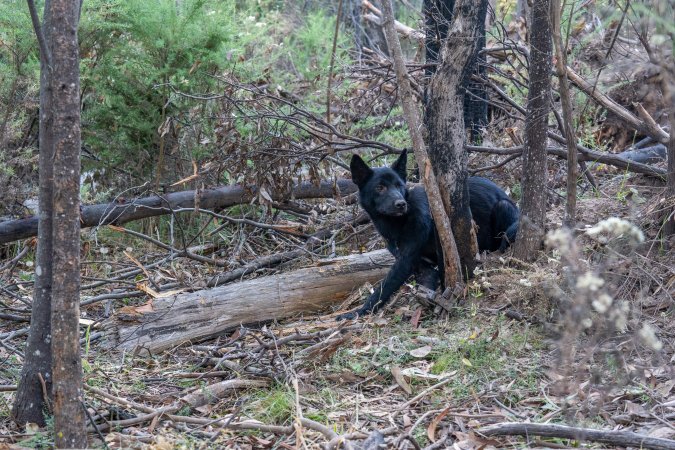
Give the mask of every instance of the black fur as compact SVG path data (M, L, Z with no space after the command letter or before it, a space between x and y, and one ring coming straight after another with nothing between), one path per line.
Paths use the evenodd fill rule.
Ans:
M373 312L383 306L408 278L414 274L418 282L431 289L437 289L440 280L437 266L441 265L439 246L425 191L422 187L407 188L406 183L406 165L407 153L405 150L391 167L371 168L357 155L353 156L350 165L353 180L359 189L360 203L371 219L381 236L385 239L388 249L396 258L394 265L383 281L360 309L341 315L338 319L350 319ZM517 232L519 213L515 205L499 187L485 178L471 177L469 183L471 211L478 228L478 244L481 251L505 250L514 239Z

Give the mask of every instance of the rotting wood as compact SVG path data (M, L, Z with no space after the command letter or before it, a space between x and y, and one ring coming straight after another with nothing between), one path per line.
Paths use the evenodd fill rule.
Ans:
M157 298L142 306L123 308L103 324L107 347L133 351L144 354L155 353L183 343L202 340L235 328L243 324L261 323L302 313L314 312L340 303L356 288L366 283L375 283L384 277L394 258L386 249L372 252L321 261L320 265L200 291L179 294L165 298Z
M258 193L255 186L230 185L212 189L207 189L196 191L192 190L169 193L161 196L153 196L122 203L114 202L81 207L81 228L112 224L119 225L130 221L167 214L178 208L193 208L195 204L195 197L201 209L223 208L252 201ZM342 179L334 181L323 181L318 185L308 182L295 185L290 193L275 192L271 194L272 199L277 201L287 198L301 199L308 198L324 198L336 195L347 195L357 191L356 186L349 180ZM38 228L38 216L23 219L8 221L0 223L0 244L35 236Z

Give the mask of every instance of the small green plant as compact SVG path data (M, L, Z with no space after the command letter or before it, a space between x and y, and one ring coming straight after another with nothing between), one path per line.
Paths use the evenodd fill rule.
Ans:
M285 386L279 385L269 390L260 390L254 395L255 399L248 405L249 413L266 423L283 423L292 417L294 406L294 398L292 392Z
M49 448L53 448L54 422L53 416L45 415L46 428L42 431L37 431L28 438L17 443L23 448L33 448L38 449Z

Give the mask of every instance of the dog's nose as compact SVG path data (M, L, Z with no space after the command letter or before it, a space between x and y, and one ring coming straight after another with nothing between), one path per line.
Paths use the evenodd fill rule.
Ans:
M395 200L394 206L399 210L405 210L407 206L407 204L405 200L397 200L396 202Z

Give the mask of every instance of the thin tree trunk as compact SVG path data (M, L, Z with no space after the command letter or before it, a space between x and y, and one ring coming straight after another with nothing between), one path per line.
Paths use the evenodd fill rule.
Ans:
M446 34L438 36L442 41L436 70L429 85L425 115L425 121L429 134L429 153L439 184L441 195L446 209L450 214L453 231L456 241L462 269L466 275L471 276L475 267L475 256L478 250L473 226L469 200L467 164L468 156L465 148L466 136L464 121L464 113L468 106L464 88L470 84L465 81L474 70L478 48L484 28L484 23L487 7L487 2L458 1L454 9L456 17L452 18L453 13L450 8L454 2L441 0L436 2L428 13L437 21L452 22L448 25L436 27L440 29L447 28ZM427 30L427 36L432 36L431 30Z
M51 412L46 402L51 395L52 381L51 314L52 281L53 177L53 124L51 88L49 81L49 53L44 45L44 38L39 38L41 49L39 144L39 201L38 236L35 273L35 282L31 315L31 323L27 343L24 362L12 412L14 421L22 426L28 423L35 423L41 426L46 425L45 414ZM51 11L45 7L44 26L39 25L34 4L29 0L29 7L34 15L33 25L38 36L42 36L43 31L51 21Z
M576 139L573 127L572 107L566 68L567 66L566 49L563 45L561 33L561 7L560 0L551 0L550 10L551 24L553 31L553 40L556 56L556 66L559 83L559 88L563 117L563 125L565 138L567 142L567 188L566 207L564 223L567 227L574 227L576 220L577 186L578 172L578 162L576 146Z
M670 124L669 137L667 145L667 177L666 198L672 206L666 212L666 221L663 228L663 234L666 238L675 235L675 134L675 69L673 66L673 60L675 60L675 49L673 49L673 58L664 57L661 64L661 86L665 104L669 111L669 120ZM671 32L671 38L675 37Z
M551 37L549 0L534 1L530 26L531 55L529 65L529 85L526 122L525 127L525 146L523 154L522 175L522 202L518 236L514 246L514 256L524 260L533 260L541 246L545 230L547 174L547 131L551 86Z
M51 317L52 329L54 417L55 443L57 448L85 448L87 440L82 399L82 371L79 340L80 240L79 206L80 150L81 146L79 80L79 51L77 34L79 13L79 3L66 0L52 0L45 5L50 9L54 20L45 27L52 55L51 75L54 147L53 163L54 167L54 181L53 204L54 208L53 233L52 313Z
M666 193L667 198L670 199L670 204L675 203L675 75L671 66L670 71L670 82L663 80L664 90L664 95L666 96L667 104L670 108L670 136L668 144L667 186ZM675 205L665 212L669 215L664 226L664 236L669 237L675 235ZM665 72L663 77L666 77Z
M388 46L392 54L396 73L400 99L411 137L414 153L427 194L432 215L437 229L444 256L444 279L446 287L453 289L462 285L461 270L457 249L450 222L449 215L446 211L435 175L423 140L422 125L419 115L418 106L415 102L404 61L398 36L395 30L393 11L391 0L382 1L383 27Z

